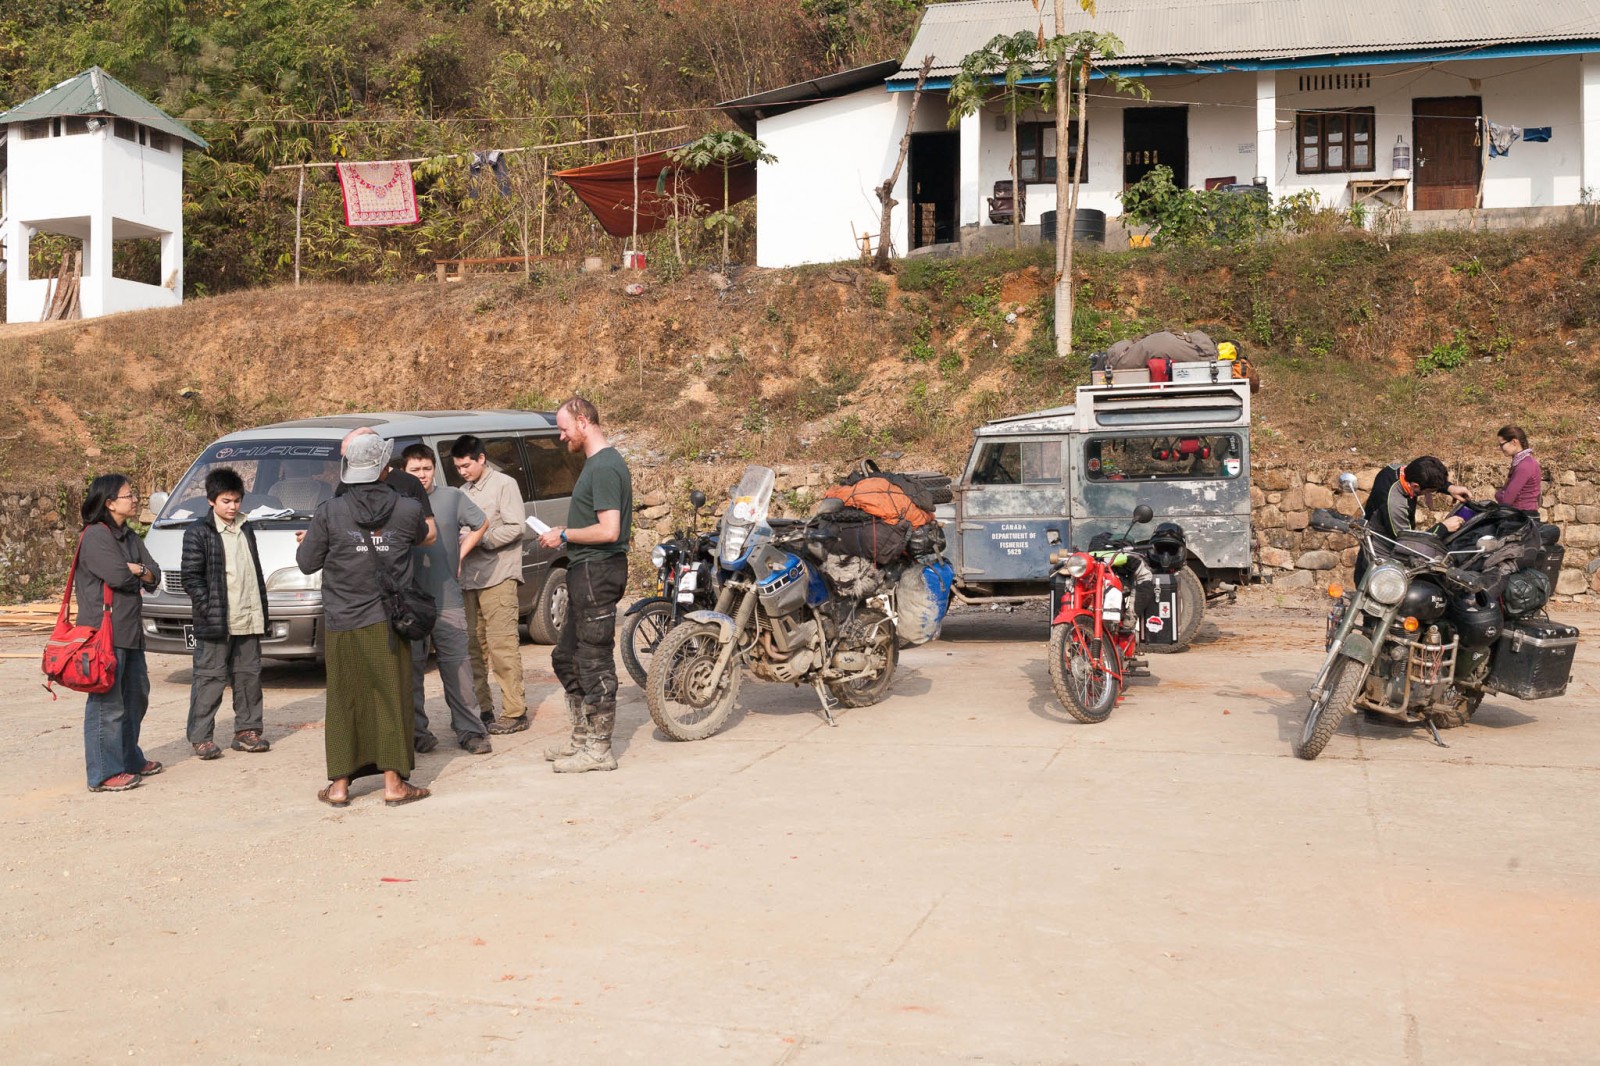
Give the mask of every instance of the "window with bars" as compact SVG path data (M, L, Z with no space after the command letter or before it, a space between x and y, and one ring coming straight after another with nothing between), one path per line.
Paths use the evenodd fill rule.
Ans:
M1297 172L1302 173L1369 172L1375 170L1375 156L1373 140L1375 115L1373 107L1330 111L1299 112L1297 116Z
M1054 122L1042 123L1020 123L1017 128L1020 175L1023 183L1036 184L1055 183L1057 174L1057 136ZM1074 166L1079 124L1074 120L1070 125L1068 152L1068 167ZM1083 179L1089 180L1089 158L1085 139L1085 155L1083 163Z

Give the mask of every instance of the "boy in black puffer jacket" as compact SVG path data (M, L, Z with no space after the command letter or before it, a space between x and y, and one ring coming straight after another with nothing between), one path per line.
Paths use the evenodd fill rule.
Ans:
M243 479L233 469L221 468L208 473L204 488L213 513L193 522L184 533L181 569L182 586L191 599L195 644L187 735L197 757L209 761L223 755L213 740L214 721L226 686L232 685L235 716L234 750L253 753L267 752L271 746L263 737L260 638L268 631L267 596L254 533L240 512L244 491Z

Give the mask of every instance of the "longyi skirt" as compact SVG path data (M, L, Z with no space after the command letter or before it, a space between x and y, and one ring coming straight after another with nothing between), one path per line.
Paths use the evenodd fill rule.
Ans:
M344 777L354 778L391 770L406 779L414 767L413 729L414 720L410 644L394 635L389 623L383 622L352 631L326 633L326 708L325 737L328 780Z

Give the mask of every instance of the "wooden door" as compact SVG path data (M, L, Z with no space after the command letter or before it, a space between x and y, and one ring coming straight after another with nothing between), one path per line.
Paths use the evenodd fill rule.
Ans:
M1415 157L1413 171L1414 209L1469 209L1477 206L1482 172L1482 152L1479 123L1482 110L1480 97L1417 98L1413 102Z

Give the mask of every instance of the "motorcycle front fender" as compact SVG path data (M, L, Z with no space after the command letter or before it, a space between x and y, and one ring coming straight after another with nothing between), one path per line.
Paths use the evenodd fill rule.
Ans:
M735 620L728 615L712 610L698 610L687 613L684 617L685 620L707 624L715 624L719 629L719 640L725 644L732 642L735 638Z
M1052 621L1052 625L1066 624L1078 618L1087 619L1092 625L1095 615L1093 611L1079 608L1075 609L1069 605L1065 605Z
M638 600L624 613L624 617L630 616L639 612L652 604L661 603L666 603L670 604L674 601L671 598L663 596L652 596L642 598Z
M1370 665L1373 661L1375 654L1375 649L1373 643L1365 634L1353 631L1347 634L1342 641L1336 641L1334 649L1340 656L1351 659L1365 665Z

